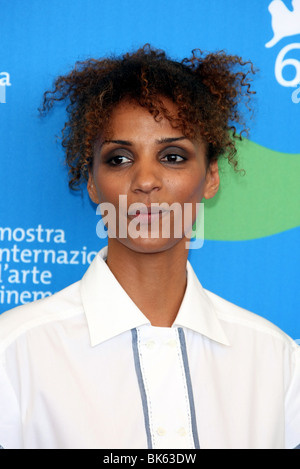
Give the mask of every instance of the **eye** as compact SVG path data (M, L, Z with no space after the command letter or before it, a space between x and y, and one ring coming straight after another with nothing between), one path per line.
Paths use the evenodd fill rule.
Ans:
M109 165L114 166L121 166L131 161L130 158L127 157L122 155L118 155L111 157L107 162Z
M170 153L166 155L162 158L162 161L173 164L181 163L185 161L187 159L182 156L178 154L174 153Z

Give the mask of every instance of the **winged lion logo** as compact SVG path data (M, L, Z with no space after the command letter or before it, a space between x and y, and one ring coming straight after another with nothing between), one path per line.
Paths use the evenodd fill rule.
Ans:
M282 39L286 37L295 35L300 33L300 0L292 0L292 5L293 9L292 11L288 9L282 0L272 0L268 8L270 12L272 17L272 21L273 37L270 41L265 44L265 47L269 48L274 46L276 44Z

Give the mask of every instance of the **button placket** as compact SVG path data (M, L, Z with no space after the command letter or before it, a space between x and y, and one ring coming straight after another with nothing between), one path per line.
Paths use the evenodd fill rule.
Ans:
M153 448L164 448L167 444L169 448L181 447L190 447L190 432L188 420L188 406L185 378L182 366L181 348L177 330L166 328L142 328L140 336L140 357L149 414L149 427L152 437Z

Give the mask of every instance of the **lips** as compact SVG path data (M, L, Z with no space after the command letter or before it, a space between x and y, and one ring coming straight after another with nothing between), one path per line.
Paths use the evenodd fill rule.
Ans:
M169 211L167 207L168 205L169 204L164 204L154 203L149 206L144 205L146 204L132 203L134 204L131 204L128 210L128 216L134 217L143 215L147 215L148 216L162 214Z
M129 207L128 212L128 217L137 221L142 225L145 224L150 224L154 222L159 220L163 215L170 211L168 209L168 204L162 204L154 203L147 207L145 204L134 203Z

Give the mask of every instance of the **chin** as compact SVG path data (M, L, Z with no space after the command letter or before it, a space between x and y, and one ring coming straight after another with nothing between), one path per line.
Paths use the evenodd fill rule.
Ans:
M144 238L140 237L133 239L131 238L121 239L118 241L131 250L137 253L151 254L165 252L170 250L174 248L186 239L154 238Z

